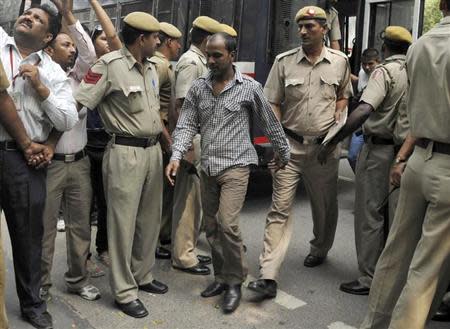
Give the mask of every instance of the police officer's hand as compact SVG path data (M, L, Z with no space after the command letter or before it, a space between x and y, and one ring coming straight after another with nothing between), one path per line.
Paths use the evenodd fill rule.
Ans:
M317 157L318 160L321 165L325 165L329 156L335 149L337 144L330 142L328 144L324 145L320 145Z
M273 173L276 172L281 169L284 169L286 165L286 163L282 163L278 153L275 152L274 155L273 159L269 162L268 161L268 166L269 170Z
M165 170L165 174L170 184L173 186L175 185L175 181L176 175L177 174L180 163L180 161L176 160L171 160L167 166Z
M393 165L390 172L390 184L396 187L399 187L401 182L401 177L406 167L406 162L401 162L397 164L395 164Z

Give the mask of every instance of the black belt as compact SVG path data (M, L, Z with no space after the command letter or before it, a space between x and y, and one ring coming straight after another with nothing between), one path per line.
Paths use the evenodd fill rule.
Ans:
M135 147L140 147L145 148L156 145L159 141L161 137L161 134L157 134L159 135L152 136L145 138L132 137L124 136L115 136L114 139L114 144L116 144Z
M305 140L303 136L297 134L291 130L287 128L283 127L283 129L286 134L286 135L290 137L296 141L301 144L303 144ZM321 144L323 141L325 137L326 136L319 136L314 139L313 142L317 144Z
M433 141L429 139L425 138L421 138L416 140L416 145L422 148L427 148L430 142L433 142L433 146L432 150L433 152L445 154L450 155L450 144L439 142Z
M7 151L14 151L19 150L19 148L16 142L14 141L1 141L0 144L0 150Z
M63 161L66 163L71 163L80 160L86 156L86 153L84 149L76 153L69 154L55 153L53 156L53 160L59 161Z
M372 144L377 145L394 145L394 141L393 139L389 139L383 138L373 135L364 135L364 142L368 143L370 141Z

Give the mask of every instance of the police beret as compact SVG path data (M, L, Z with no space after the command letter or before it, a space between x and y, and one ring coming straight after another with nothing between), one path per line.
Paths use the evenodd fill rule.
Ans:
M233 37L237 37L237 33L235 29L233 27L226 24L220 24L221 26L222 31L221 32L225 33Z
M193 26L195 27L203 30L210 33L217 33L223 31L219 22L207 16L198 16L193 22Z
M307 6L305 7L304 7L298 11L295 17L295 21L297 22L301 20L314 19L322 20L326 20L327 18L326 14L324 10L318 7L314 6Z
M160 22L160 32L162 32L164 33L171 38L172 38L176 39L181 38L182 34L178 28L171 24L166 22Z
M151 32L158 32L160 29L160 24L157 19L148 13L136 11L129 14L124 18L124 23L140 31Z
M406 29L404 27L398 26L387 26L384 32L384 39L387 39L394 42L401 42L411 44L412 42L412 36L410 32Z

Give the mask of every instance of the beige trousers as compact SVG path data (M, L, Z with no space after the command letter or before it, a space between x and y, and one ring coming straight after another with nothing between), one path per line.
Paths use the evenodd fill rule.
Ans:
M226 283L232 285L240 284L245 281L248 271L246 262L244 256L244 251L241 233L239 225L239 215L242 208L247 190L249 175L249 167L227 169L217 176L208 176L202 170L202 199L205 229L205 233L212 250L212 260L215 278L216 281Z
M389 175L391 166L395 155L393 145L375 145L371 143L365 143L362 148L358 158L356 166L355 193L355 218L354 222L355 230L355 238L357 257L360 274L359 281L363 286L370 287L377 261L384 247L385 239L385 220L383 212L379 211L381 205L388 195L390 186L389 181Z
M8 328L8 321L6 313L5 302L5 275L6 269L3 251L3 241L1 237L1 228L0 231L0 328L4 329ZM1 213L1 208L0 210L0 215Z
M86 267L86 262L90 248L91 237L90 218L90 211L92 192L90 176L90 162L87 156L80 160L70 163L55 160L49 165L47 175L47 192L46 203L43 218L43 225L44 229L42 245L42 257L41 268L42 274L41 285L47 287L51 286L51 273L54 255L55 241L57 232L56 227L62 202L64 202L64 217L66 228L66 242L68 270L65 274L65 280L68 287L72 289L78 289L88 284L88 273Z
M386 245L378 261L369 296L369 310L360 328L364 329L424 329L428 314L432 315L441 302L448 283L450 264L450 156L431 152L432 142L426 150L416 146L402 178L399 200L396 213Z
M311 202L314 238L310 242L310 254L321 257L326 256L333 243L336 229L338 213L337 196L338 164L335 154L330 155L325 165L319 164L317 157L318 145L308 145L306 154L302 155L291 154L291 159L285 168L273 174L273 192L271 209L267 217L264 238L264 247L259 259L260 265L260 277L264 279L276 279L280 268L286 254L293 230L293 220L291 214L292 205L300 179L303 178L305 187Z
M163 185L162 176L162 157L160 144L146 148L118 145L111 142L107 147L103 160L103 175L107 208L107 226L109 253L111 261L110 283L115 300L120 303L128 303L138 298L138 286L150 283L153 279L151 271L155 261L155 251L160 229Z
M200 173L201 169L200 164L200 137L198 134L193 141L195 153L194 160L194 165L197 171L197 175L189 171L189 167L183 161L177 174L174 192L174 199L172 221L172 262L174 266L185 268L193 267L198 264L196 249L197 242L200 231L202 219L202 208L200 186Z

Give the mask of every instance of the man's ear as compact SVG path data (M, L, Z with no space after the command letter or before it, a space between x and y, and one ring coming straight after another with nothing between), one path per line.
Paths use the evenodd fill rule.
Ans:
M53 34L51 33L47 33L47 34L43 40L43 43L47 45L48 45L53 38Z
M53 57L54 51L54 50L51 46L47 46L44 50L50 57Z

